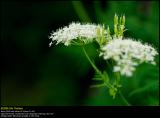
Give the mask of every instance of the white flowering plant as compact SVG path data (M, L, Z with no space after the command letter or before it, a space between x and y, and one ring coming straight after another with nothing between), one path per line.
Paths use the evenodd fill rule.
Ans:
M93 85L90 87L105 87L109 90L109 94L114 98L115 98L117 93L122 94L120 91L120 87L122 87L121 82L121 76L124 76L131 77L136 69L137 66L142 63L149 63L154 65L156 64L154 60L155 56L159 54L158 53L155 48L148 44L144 44L140 41L137 41L131 38L125 38L124 35L125 30L126 32L125 25L125 17L124 15L119 17L115 14L114 19L114 34L111 34L109 26L107 28L103 25L97 24L99 25L88 23L84 24L72 22L69 26L65 26L64 28L59 29L55 32L52 32L49 38L51 41L49 45L50 47L55 41L56 43L57 44L62 43L66 46L74 45L81 46L86 57L94 69L95 71L95 75L93 79L94 80L103 81L103 83L99 84ZM97 42L99 45L99 49L97 49L99 52L99 57L103 57L103 58L109 66L110 64L114 77L112 80L111 78L107 72L108 71L101 71L90 57L85 49L84 45L90 43L94 43L92 42Z

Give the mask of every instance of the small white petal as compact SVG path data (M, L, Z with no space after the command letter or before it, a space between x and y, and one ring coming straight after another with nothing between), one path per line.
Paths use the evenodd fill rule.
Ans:
M121 70L122 69L118 66L114 66L114 70L112 71L117 72Z
M51 41L57 41L57 44L62 43L63 43L67 46L71 44L70 42L73 40L78 39L84 42L84 43L88 43L93 41L93 39L96 39L98 37L97 34L98 25L92 24L86 23L88 24L72 23L70 24L68 25L70 26L65 26L65 27L60 29L55 32L51 33L51 36L49 38L53 40ZM100 26L100 30L102 33L102 26Z
M153 64L155 64L154 59L154 57L158 54L156 50L152 47L146 44L143 44L139 41L135 41L131 39L113 39L104 46L101 49L101 54L104 58L105 60L109 59L113 59L116 63L115 67L113 69L114 72L120 71L121 75L131 76L133 75L133 71L135 71L135 67L139 64L143 62L147 62Z
M50 48L53 43L51 42L50 42L49 45Z

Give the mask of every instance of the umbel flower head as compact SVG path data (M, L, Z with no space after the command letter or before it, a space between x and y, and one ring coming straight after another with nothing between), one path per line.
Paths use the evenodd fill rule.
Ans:
M65 26L65 27L60 29L55 32L52 32L50 37L48 38L51 39L52 39L52 41L55 41L58 43L56 44L63 43L67 46L71 44L71 42L77 41L74 39L79 39L81 41L86 44L87 43L91 42L98 37L97 34L97 29L100 28L100 30L102 33L101 29L102 31L102 26L97 25L93 24L85 23L87 24L76 23L72 22L74 23L69 24L69 26ZM52 43L52 42L50 44L51 47Z
M109 42L104 46L102 47L102 51L100 55L103 55L103 57L105 60L112 59L116 62L116 64L113 68L113 71L115 72L119 72L122 74L120 75L132 76L134 69L135 71L135 66L143 62L147 62L153 64L155 64L154 59L154 57L158 54L156 50L151 46L150 46L147 44L143 44L139 41L135 41L131 39L127 38L129 39L114 39Z

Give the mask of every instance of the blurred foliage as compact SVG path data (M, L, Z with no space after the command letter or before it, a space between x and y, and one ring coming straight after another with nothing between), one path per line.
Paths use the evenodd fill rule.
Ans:
M118 95L114 101L105 88L90 88L90 85L94 82L91 80L94 75L94 71L84 55L81 48L75 46L65 47L62 45L55 45L50 48L48 46L50 41L48 37L51 31L64 26L73 21L87 22L91 22L103 24L107 26L108 24L113 32L113 17L116 12L119 15L125 14L126 18L126 28L128 29L125 33L125 37L132 37L151 44L159 50L159 4L155 1L151 2L129 1L109 1L111 2L103 1L86 2L74 1L67 2L62 1L34 2L27 2L21 1L14 2L1 1L1 29L2 59L1 94L1 105L48 105L53 105L57 106L68 105L99 105L103 106L118 105L126 105ZM130 78L122 77L122 92L128 101L133 105L159 105L159 55L156 59L157 65L153 66L148 64L143 64L138 67L133 77ZM102 69L105 64L97 55L96 44L90 44L85 47L87 47L87 51L92 58L94 58L97 65Z

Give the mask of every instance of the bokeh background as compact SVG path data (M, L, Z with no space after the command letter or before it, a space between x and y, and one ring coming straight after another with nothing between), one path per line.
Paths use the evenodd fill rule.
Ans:
M45 2L5 1L5 0L1 2L1 48L2 52L1 61L1 105L8 105L39 106L73 106L77 105L92 106L108 106L125 105L124 101L118 95L115 100L110 96L105 88L90 88L90 85L93 84L92 78L94 75L94 71L84 55L80 47L72 46L66 47L62 45L53 45L50 49L48 45L50 41L48 37L52 31L69 24L71 21L87 22L105 24L106 27L108 24L113 32L113 19L115 12L119 15L125 14L126 18L126 29L128 29L125 33L125 37L132 37L141 40L154 46L159 51L159 1L148 2L132 1L109 1L111 2L103 1L82 2L78 1L51 1ZM157 65L155 66L148 64L143 64L138 67L133 77L129 78L122 77L122 86L121 90L127 100L133 105L148 105L155 106L159 105L159 56L157 56L156 61ZM87 51L91 57L95 59L96 64L102 69L103 65L98 59L95 45L87 45Z

